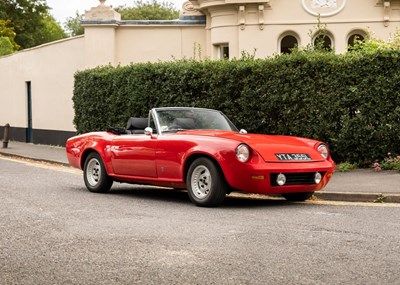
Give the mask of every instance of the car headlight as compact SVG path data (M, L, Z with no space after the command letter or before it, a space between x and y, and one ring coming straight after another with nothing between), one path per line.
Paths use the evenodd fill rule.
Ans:
M324 159L327 159L329 156L329 151L327 146L323 144L322 144L318 146L318 151Z
M250 151L249 147L245 144L240 144L236 149L236 156L239 161L243 162L247 162L249 160L250 156Z

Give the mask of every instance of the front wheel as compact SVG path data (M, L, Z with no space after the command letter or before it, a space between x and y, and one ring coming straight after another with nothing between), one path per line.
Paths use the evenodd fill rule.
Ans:
M300 192L298 193L285 193L281 194L286 200L291 201L304 201L310 198L315 193L313 192Z
M113 181L108 175L105 168L103 161L98 153L93 152L89 154L85 161L84 168L84 181L86 186L89 191L99 193L103 193L109 191L113 183Z
M207 158L197 158L190 166L188 171L186 180L189 196L192 202L197 206L214 207L222 203L225 197L227 188L226 182L220 169L214 162Z

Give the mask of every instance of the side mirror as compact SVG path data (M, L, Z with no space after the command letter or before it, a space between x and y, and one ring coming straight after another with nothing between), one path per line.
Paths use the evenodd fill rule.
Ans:
M247 134L247 131L244 129L240 129L240 134Z
M153 129L150 127L146 127L144 131L145 135L151 136L153 133Z

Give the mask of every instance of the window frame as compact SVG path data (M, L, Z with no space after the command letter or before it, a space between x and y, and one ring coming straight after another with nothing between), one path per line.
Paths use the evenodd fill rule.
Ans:
M297 42L297 46L300 46L301 44L300 38L297 33L296 33L293 31L287 31L283 33L282 33L278 39L278 53L282 54L282 42L284 38L290 36L295 38Z
M217 59L224 60L229 60L230 58L230 52L229 43L217 43L219 44L214 44L215 51L217 56ZM227 49L227 56L225 56L225 52L224 49Z
M316 39L320 36L324 36L327 37L330 41L330 50L333 51L335 47L335 43L334 38L331 32L327 31L319 31L315 33L312 39L312 43L315 47L315 43Z

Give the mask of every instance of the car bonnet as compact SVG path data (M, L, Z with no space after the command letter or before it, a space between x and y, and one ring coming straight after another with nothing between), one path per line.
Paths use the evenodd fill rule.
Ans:
M304 159L290 159L291 157L297 157L302 158L304 154L309 156L310 160L307 161L320 161L324 160L315 147L318 143L318 141L290 136L273 135L253 134L242 134L234 132L223 132L219 133L215 133L215 136L239 141L248 145L254 150L261 155L264 160L266 161L297 162L304 162ZM280 160L278 155L283 155L288 159Z

